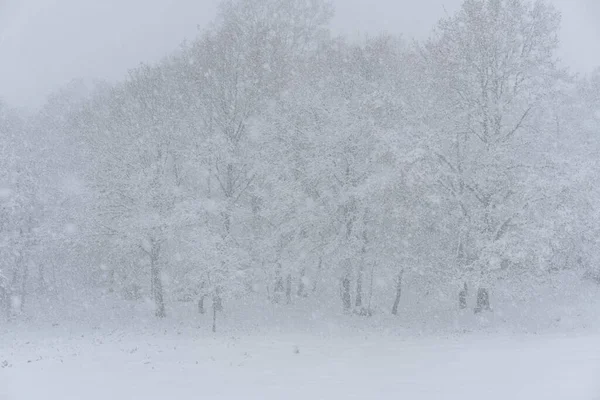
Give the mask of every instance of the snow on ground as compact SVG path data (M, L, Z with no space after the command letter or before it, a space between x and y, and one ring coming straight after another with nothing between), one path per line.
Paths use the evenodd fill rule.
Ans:
M149 305L143 302L124 302L116 298L87 295L88 303L66 299L57 305L32 298L30 312L9 323L0 320L0 400L121 400L251 399L272 400L402 399L519 400L600 400L600 305L597 290L588 292L580 286L576 300L565 296L540 298L536 303L513 303L497 300L495 312L474 316L471 310L420 309L416 313L407 298L397 318L382 309L372 318L344 315L337 309L299 301L283 306L247 301L228 304L220 316L217 334L210 333L210 314L198 315L194 303L170 303L166 320L156 321Z
M143 334L120 330L65 333L60 327L49 329L0 335L0 400L55 399L59 400L156 399L307 399L458 399L515 400L550 399L589 400L600 399L600 335L591 334L549 335L467 335L451 337L384 335L332 335L287 334L226 336L180 332L176 330L155 328Z

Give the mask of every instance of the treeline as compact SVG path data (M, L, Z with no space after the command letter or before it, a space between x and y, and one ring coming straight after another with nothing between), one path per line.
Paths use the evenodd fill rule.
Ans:
M231 299L257 294L281 304L316 295L362 315L371 315L370 297L377 296L397 314L404 283L417 278L432 288L453 288L455 307L466 307L472 298L477 312L489 309L490 292L498 282L532 290L556 272L569 269L594 278L597 261L597 133L600 126L600 72L588 77L573 76L556 58L561 15L544 1L508 0L466 0L457 14L441 19L428 40L417 44L389 35L366 38L359 43L333 36L328 27L334 10L326 0L224 0L215 24L158 63L135 68L120 84L95 83L90 91L78 82L55 94L38 114L24 117L4 108L2 150L2 270L4 292L11 292L13 312L23 308L28 291L58 291L73 285L88 288L102 286L131 299L152 297L158 317L166 316L169 301L192 300L202 313L211 305L215 315Z

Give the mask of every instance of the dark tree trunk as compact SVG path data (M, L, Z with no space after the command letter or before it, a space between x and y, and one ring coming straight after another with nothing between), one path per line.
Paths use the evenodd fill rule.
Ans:
M287 304L291 304L292 300L292 278L291 274L288 274L286 280L286 300Z
M198 301L198 312L201 314L205 314L204 301L206 295L205 294L204 289L205 291L206 282L204 281L203 280L200 286L200 297Z
M467 284L465 281L463 289L459 292L459 309L466 309L467 307L467 301L468 289Z
M362 264L358 272L357 279L356 294L355 303L355 307L357 308L361 308L362 306L363 281L363 269Z
M217 328L216 327L217 313L217 309L213 304L213 315L212 328L212 332L215 333Z
M11 298L8 287L1 287L0 285L0 303L4 309L5 314L7 320L10 320L11 314Z
M205 314L204 301L205 296L201 296L199 300L198 301L198 312L201 314Z
M27 286L29 273L29 269L27 263L23 263L23 271L22 284L20 300L20 312L23 312L25 306L25 302L27 293Z
M221 294L221 287L217 286L213 295L213 318L212 331L216 333L217 326L216 328L217 313L221 311L222 311L223 308Z
M228 210L222 214L224 219L224 225L227 235L229 235L231 227L231 218Z
M342 282L342 298L344 311L348 312L350 310L351 306L351 299L350 278L349 274L347 274L343 277Z
M115 291L115 271L112 267L109 272L109 277L108 275L109 283L109 292L112 293ZM154 286L154 282L152 278L151 279L151 298L154 299L155 290Z
M402 281L403 271L404 270L400 271L396 279L396 293L395 298L392 309L392 315L397 315L398 311L398 309L401 297L402 287Z
M8 288L5 292L5 305L6 319L10 321L12 314L12 300L11 293L9 289Z
M489 298L489 293L488 289L484 288L479 288L477 294L477 303L476 307L474 311L475 313L479 313L482 311L489 311L491 310Z

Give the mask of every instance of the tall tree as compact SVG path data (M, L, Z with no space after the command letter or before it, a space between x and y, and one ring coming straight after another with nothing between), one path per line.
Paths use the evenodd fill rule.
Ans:
M531 209L544 195L535 178L545 160L536 154L536 136L548 133L534 129L561 76L556 56L560 16L556 10L543 1L509 0L466 0L456 15L441 20L433 37L423 48L423 60L433 75L430 83L438 94L437 112L440 116L436 141L433 150L441 171L440 183L457 207L458 213L456 263L458 275L479 285L484 293L497 277L514 267L523 265L519 248L525 230L535 226L527 219ZM482 307L487 307L487 294L481 294Z

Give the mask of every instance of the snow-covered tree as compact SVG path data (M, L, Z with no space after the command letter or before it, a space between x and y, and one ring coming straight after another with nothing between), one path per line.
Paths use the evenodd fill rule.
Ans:
M560 16L551 6L542 1L531 2L522 0L466 0L456 15L441 20L434 35L422 49L423 62L431 72L432 91L437 92L435 129L436 139L431 146L440 168L440 184L457 208L456 270L451 275L460 280L469 280L481 287L479 307L487 307L487 289L498 277L523 272L514 270L522 267L533 273L535 267L526 259L526 247L533 245L527 238L535 235L536 224L531 220L532 210L546 196L536 176L549 162L536 148L537 136L549 134L539 122L562 74L556 56Z

